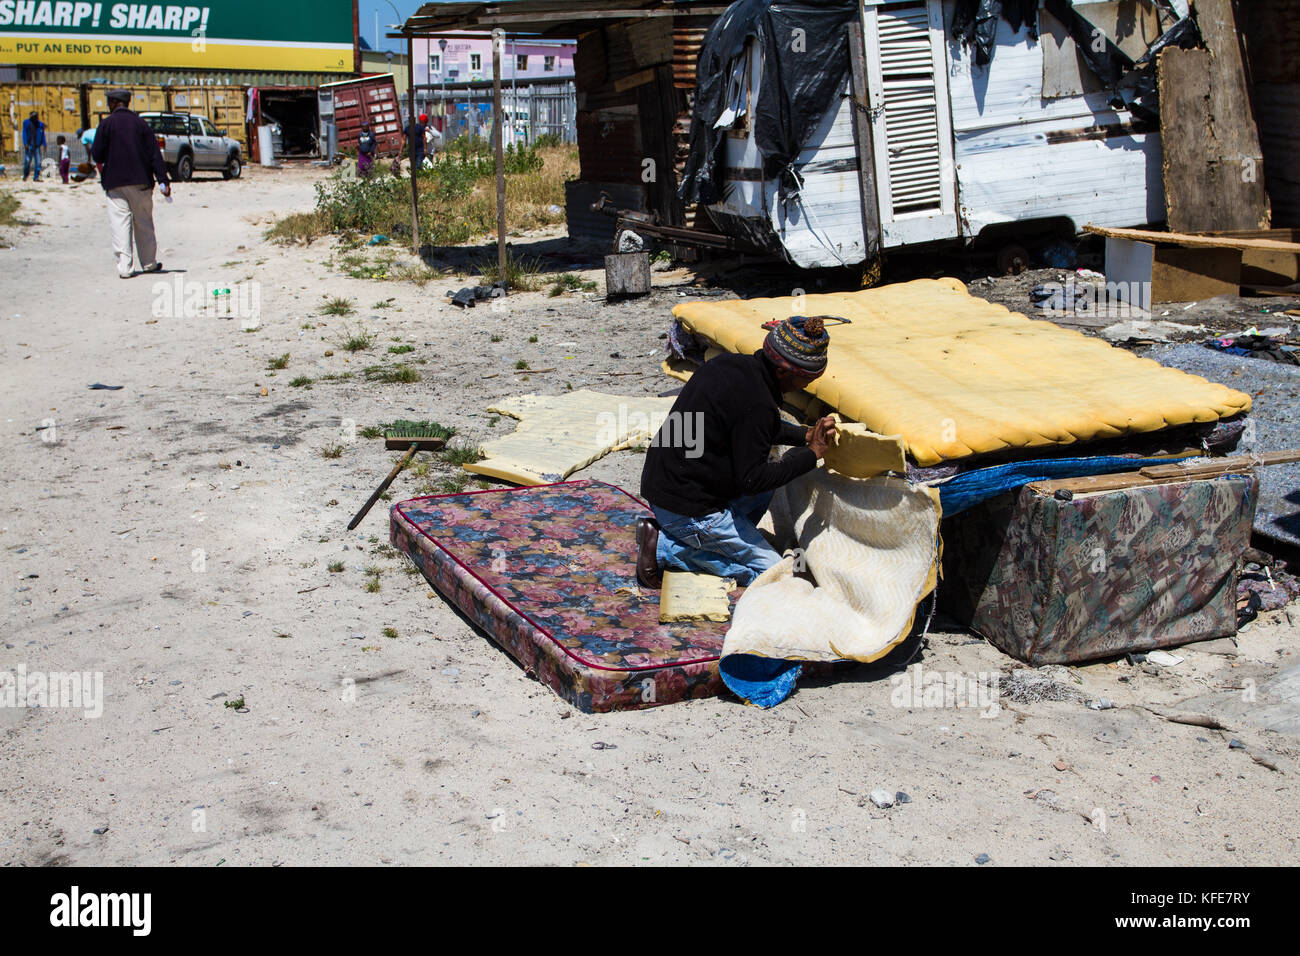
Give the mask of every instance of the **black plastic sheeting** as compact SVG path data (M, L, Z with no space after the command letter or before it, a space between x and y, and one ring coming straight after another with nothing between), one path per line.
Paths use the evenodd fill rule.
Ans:
M1037 11L1040 0L958 0L951 26L951 33L966 45L975 49L975 61L977 65L987 65L993 60L998 17L1005 19L1013 29L1018 31L1022 26L1028 27L1030 37L1037 38Z
M751 38L758 43L762 56L759 92L749 120L764 161L764 177L777 180L782 198L797 190L800 182L790 165L841 90L849 69L847 25L858 14L857 0L738 0L716 20L706 36L698 61L694 108L691 122L690 153L678 193L682 201L708 204L720 201L726 132L712 128L725 108L728 83Z

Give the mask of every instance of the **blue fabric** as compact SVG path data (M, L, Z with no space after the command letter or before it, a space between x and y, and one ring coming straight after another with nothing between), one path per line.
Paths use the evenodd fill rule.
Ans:
M660 530L657 551L658 564L662 569L701 572L734 579L742 586L747 586L760 574L780 561L780 555L772 548L757 527L771 500L772 492L744 497L731 502L725 510L693 518L651 505Z
M784 701L793 691L802 670L802 663L743 654L731 654L720 659L719 668L724 683L736 695L764 709L770 708Z
M1066 458L1026 461L988 467L960 474L938 485L943 516L948 517L1005 492L1036 481L1130 471L1152 464L1166 464L1198 456L1185 456L1178 458L1130 458L1102 456L1082 458Z

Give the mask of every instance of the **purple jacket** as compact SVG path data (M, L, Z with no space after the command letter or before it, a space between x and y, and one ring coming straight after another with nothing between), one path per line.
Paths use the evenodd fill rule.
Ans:
M123 186L135 185L152 188L153 184L169 182L165 163L154 132L139 115L124 107L113 111L99 123L91 149L91 157L94 162L103 164L101 186L106 190Z

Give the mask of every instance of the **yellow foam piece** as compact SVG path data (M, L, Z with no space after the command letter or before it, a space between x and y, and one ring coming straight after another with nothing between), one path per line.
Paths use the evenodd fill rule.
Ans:
M660 600L659 623L702 621L728 621L731 615L728 593L735 584L729 579L703 573L675 571L664 571Z
M795 314L840 316L852 320L850 325L828 324L831 340L827 372L806 390L832 408L881 435L900 435L913 459L922 466L1003 449L1057 446L1219 419L1249 410L1251 401L1246 394L1137 356L1079 332L1028 317L969 294L959 280L946 278L898 283L852 293L805 295L799 305L790 297L680 304L672 312L691 331L730 352L751 353L760 348L766 333L761 324Z
M838 421L833 441L824 458L826 466L844 475L855 478L869 478L888 472L906 472L904 443L899 435L885 436L874 433L861 423L840 421L840 416L832 415Z
M522 395L496 401L486 410L521 420L513 433L482 445L485 460L463 465L465 471L524 485L534 485L558 482L612 451L650 442L672 407L674 399L648 396L622 396L581 389L558 396Z

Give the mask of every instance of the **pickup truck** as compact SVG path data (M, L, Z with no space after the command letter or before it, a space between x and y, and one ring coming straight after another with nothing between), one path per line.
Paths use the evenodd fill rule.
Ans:
M139 114L155 132L165 162L173 178L180 181L190 181L195 170L220 170L225 180L238 178L242 171L242 157L239 143L225 135L207 117L196 114L171 112L143 112Z

